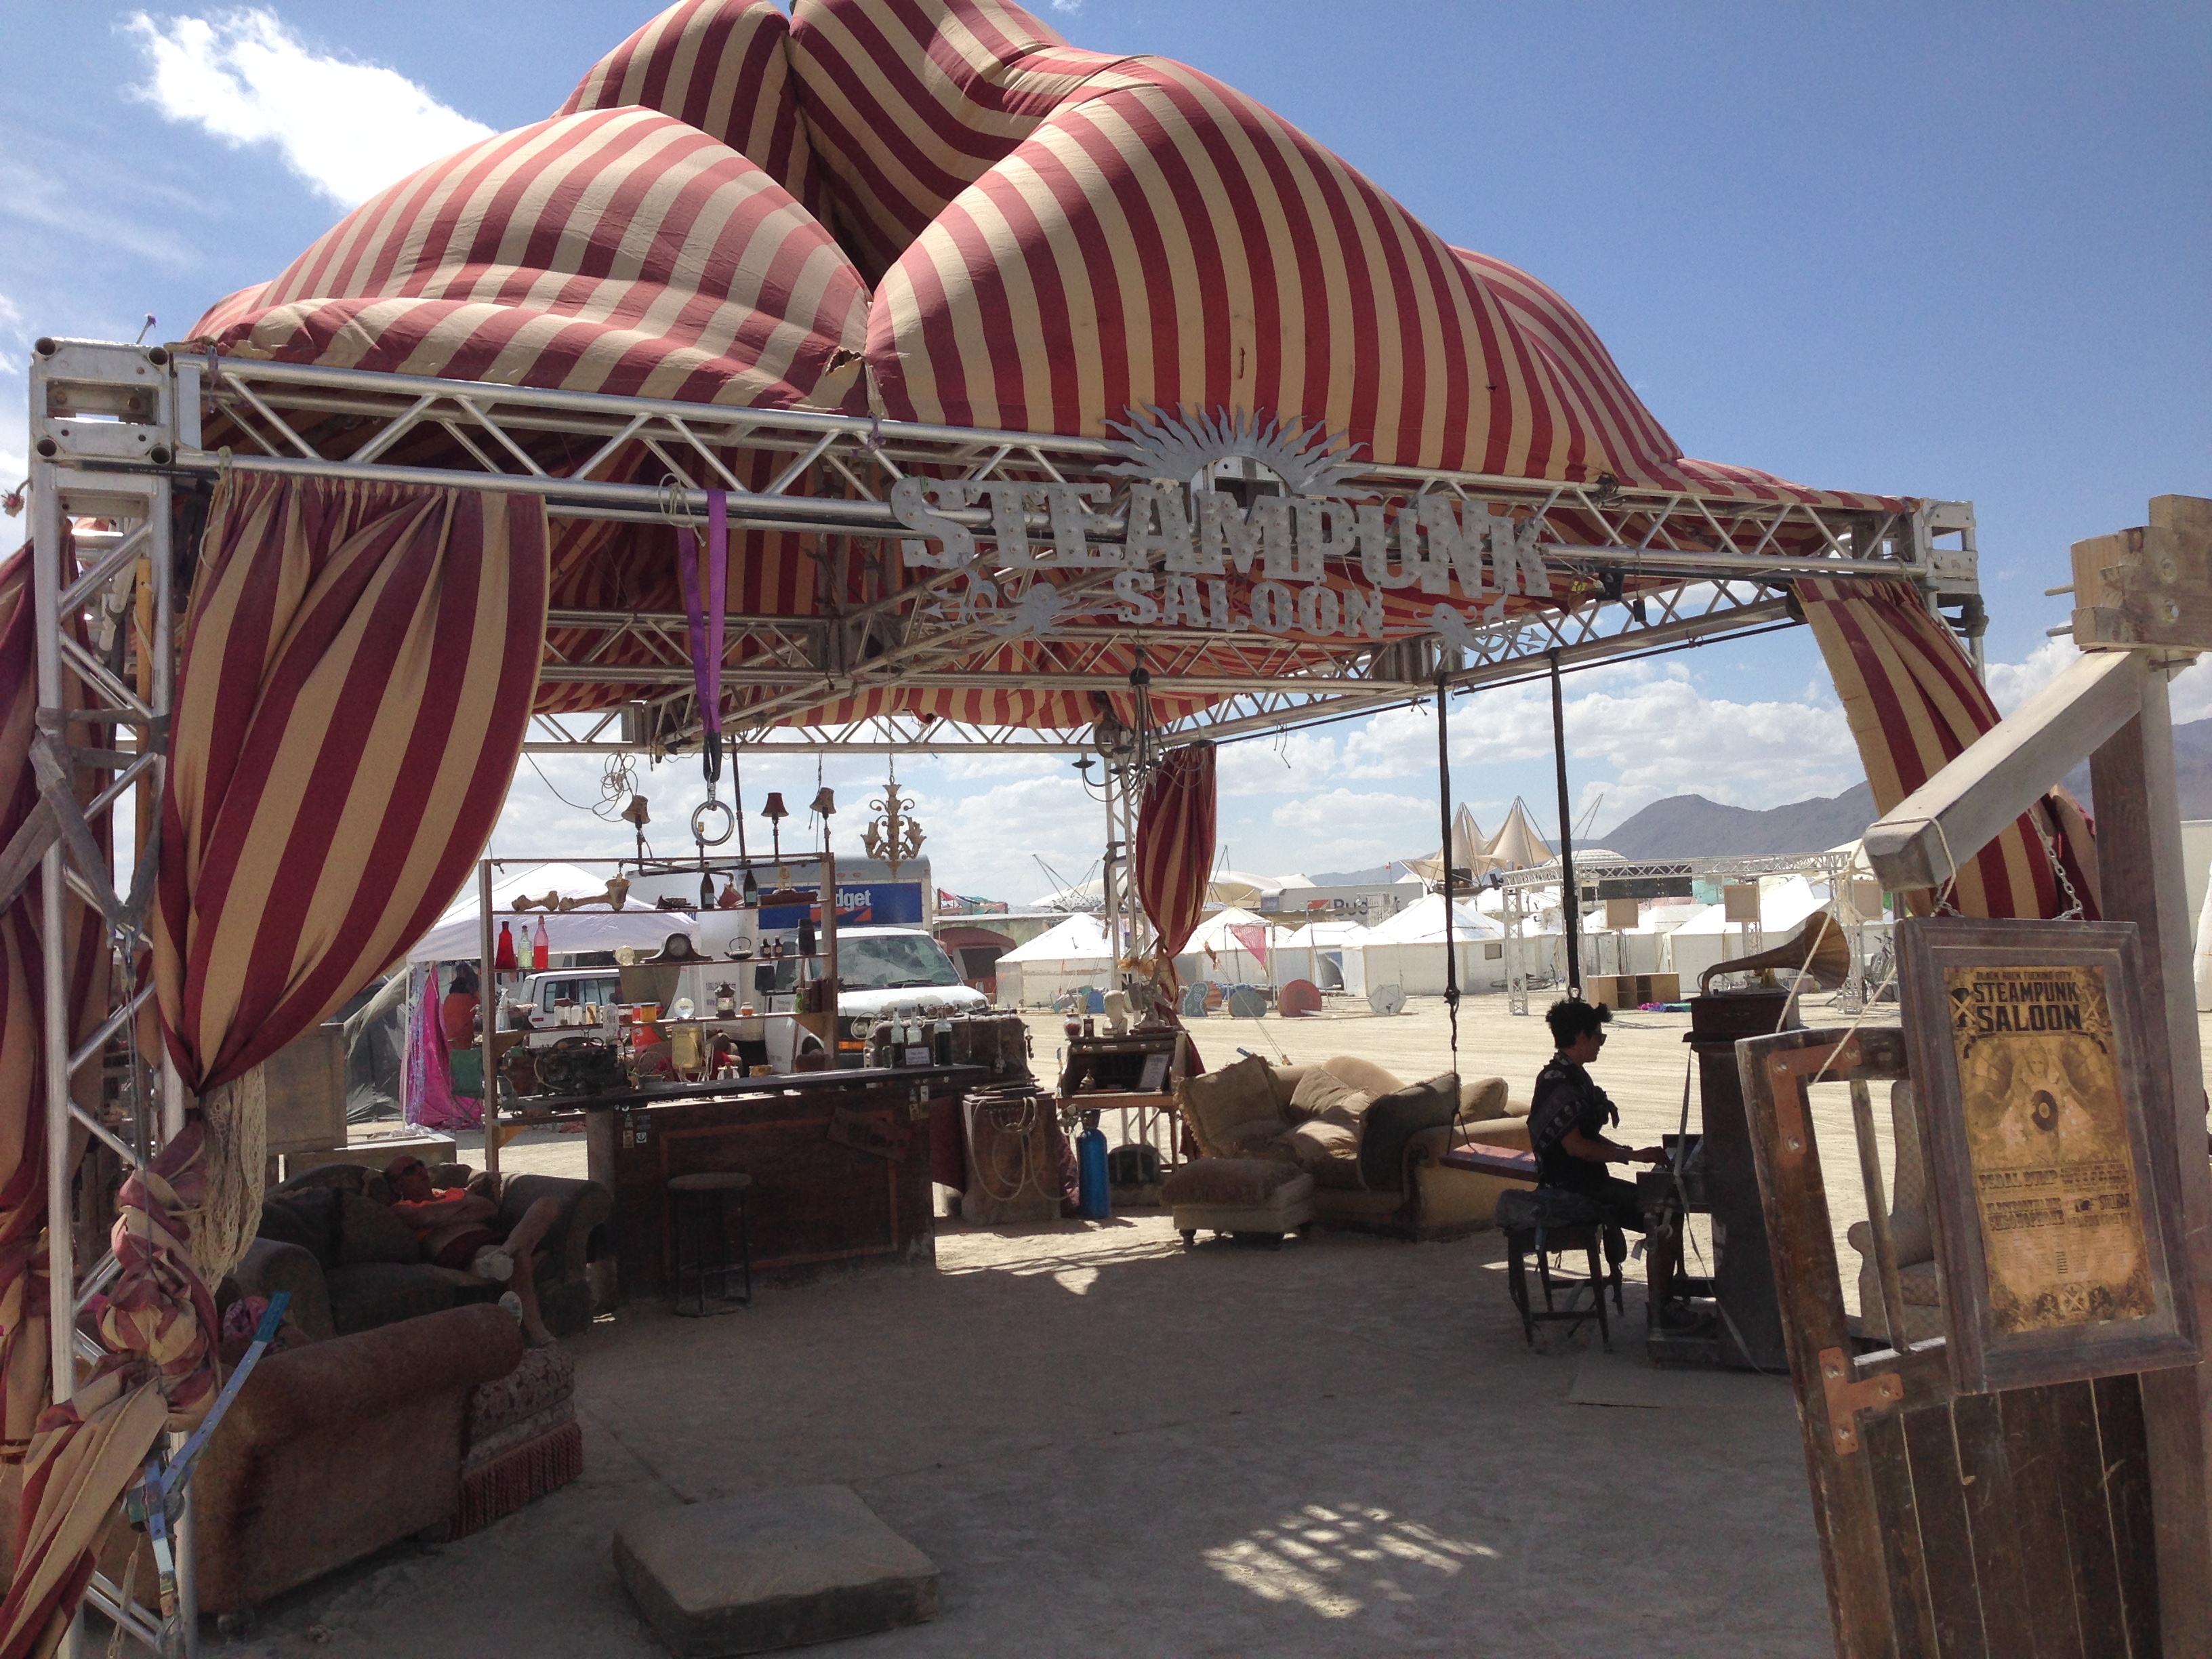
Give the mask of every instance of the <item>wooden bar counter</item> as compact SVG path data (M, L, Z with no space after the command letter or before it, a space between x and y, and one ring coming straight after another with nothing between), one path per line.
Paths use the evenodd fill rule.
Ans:
M674 1249L668 1181L680 1175L738 1170L751 1176L748 1201L753 1270L771 1279L822 1268L934 1262L928 1114L931 1101L959 1095L988 1079L985 1066L958 1066L831 1071L630 1091L585 1102L589 1174L616 1195L611 1229L623 1301L665 1297L672 1283ZM738 1207L732 1202L726 1212L730 1261L738 1261Z

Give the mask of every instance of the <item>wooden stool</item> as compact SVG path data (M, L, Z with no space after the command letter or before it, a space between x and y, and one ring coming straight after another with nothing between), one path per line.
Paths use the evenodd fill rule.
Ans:
M1526 1340L1533 1348L1535 1324L1547 1321L1569 1322L1571 1329L1595 1314L1605 1352L1612 1352L1605 1293L1609 1282L1616 1310L1622 1307L1621 1265L1626 1243L1619 1226L1605 1222L1595 1206L1578 1194L1540 1188L1501 1194L1497 1208L1497 1223L1507 1237L1510 1294L1522 1318ZM1565 1279L1570 1305L1563 1310L1555 1305L1549 1254L1578 1249L1586 1252L1588 1278ZM1533 1309L1527 1280L1526 1255L1534 1250L1544 1304L1542 1311ZM1573 1292L1587 1283L1594 1291L1592 1307L1578 1310L1572 1306ZM1601 1266L1601 1243L1607 1266Z
M675 1237L675 1313L695 1318L750 1305L751 1292L749 1220L746 1196L752 1178L743 1172L726 1171L690 1174L672 1177L667 1184L672 1206L672 1224ZM732 1297L727 1285L726 1195L735 1194L739 1212L743 1296ZM717 1307L708 1308L705 1283L710 1273L717 1279ZM685 1307L685 1282L688 1275L693 1282L694 1306Z

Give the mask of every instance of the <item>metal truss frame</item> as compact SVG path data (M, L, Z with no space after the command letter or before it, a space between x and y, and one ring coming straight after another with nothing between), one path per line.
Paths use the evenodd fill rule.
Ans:
M167 768L175 660L172 477L150 455L173 424L175 392L167 354L160 349L76 343L34 356L31 374L31 601L35 605L37 704L32 757L41 802L0 859L0 907L18 902L33 862L41 870L42 1037L50 1281L57 1288L49 1358L52 1400L70 1399L82 1364L96 1364L106 1353L77 1319L118 1271L112 1249L81 1262L79 1234L104 1208L103 1195L81 1191L72 1139L88 1134L130 1170L143 1169L186 1121L181 1080L167 1057L150 1063L136 1040L140 1015L153 998L151 975L143 975L160 849L158 803ZM168 1535L161 1606L147 1606L95 1571L86 1599L137 1642L163 1655L197 1653L198 1614L189 1490ZM100 915L108 959L109 1013L83 1042L73 1042L65 997L64 887ZM127 800L137 808L128 889L117 889L114 848L100 841L109 815ZM63 1651L81 1644L74 1626Z
M1960 613L1957 624L1978 649L1980 612L1970 504L1917 501L1875 513L1701 492L1382 466L1357 470L1340 489L1406 500L1434 493L1521 511L1540 523L1540 551L1575 595L1562 605L1472 630L1473 645L1345 639L1326 646L1194 629L1073 626L1053 630L1054 644L1078 647L1066 672L1009 672L985 660L1006 641L1000 617L960 604L964 573L941 570L901 587L890 485L911 473L985 483L1111 483L1127 452L1101 440L505 386L208 356L175 360L176 441L158 460L191 471L260 471L488 489L541 495L555 518L694 522L719 488L738 526L814 534L817 559L862 561L883 597L820 617L731 615L725 670L726 742L740 746L848 752L945 752L979 747L1074 753L1091 747L1088 726L1017 730L892 714L831 725L810 718L821 706L890 687L964 690L1126 690L1127 668L1098 660L1140 644L1157 692L1219 699L1160 728L1162 742L1233 738L1398 706L1435 693L1492 684L1555 651L1572 667L1616 660L1786 623L1790 586L1802 579L1903 579ZM681 615L669 612L559 611L551 625L591 638L587 649L550 652L544 678L629 700L624 708L538 718L526 745L532 752L676 752L696 744L700 726ZM752 488L729 464L734 451L770 457L771 477ZM232 444L219 454L201 447L203 408L220 417ZM1101 599L1111 571L1063 581L1064 597ZM990 538L994 509L968 506L944 514ZM641 447L663 482L636 484L605 476L635 465ZM1101 514L1085 523L1092 542L1120 542L1125 526ZM1011 600L1035 577L1029 570L990 572ZM1052 537L1048 514L1021 514L1028 535Z

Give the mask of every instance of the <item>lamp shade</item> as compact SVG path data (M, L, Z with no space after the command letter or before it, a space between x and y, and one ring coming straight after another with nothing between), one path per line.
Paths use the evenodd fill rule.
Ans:
M772 792L768 794L761 813L763 817L775 821L780 821L789 815L780 792Z
M836 811L833 789L825 786L818 790L810 809L815 815L825 817L833 815Z

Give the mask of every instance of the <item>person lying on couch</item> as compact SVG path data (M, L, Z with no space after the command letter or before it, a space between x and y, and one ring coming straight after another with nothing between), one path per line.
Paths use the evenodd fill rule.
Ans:
M390 1208L420 1236L425 1255L441 1267L465 1271L490 1281L508 1283L520 1304L523 1332L531 1347L544 1346L555 1340L543 1322L534 1285L534 1258L538 1247L559 1220L560 1204L550 1197L536 1200L503 1239L498 1231L499 1209L493 1200L458 1188L434 1190L425 1163L418 1158L404 1154L388 1164L384 1176L394 1196Z
M1667 1306L1673 1287L1678 1243L1669 1229L1651 1236L1633 1183L1611 1177L1604 1166L1612 1163L1666 1164L1665 1148L1632 1149L1607 1139L1602 1131L1619 1123L1619 1110L1586 1069L1600 1055L1612 1010L1571 997L1554 1001L1545 1017L1558 1050L1540 1073L1534 1089L1528 1121L1529 1143L1537 1160L1539 1185L1575 1192L1593 1200L1610 1224L1647 1234L1649 1292L1655 1322L1669 1322Z

